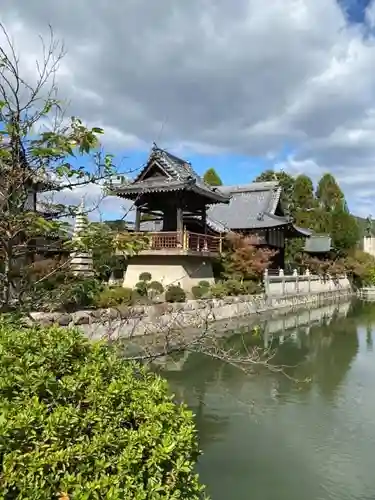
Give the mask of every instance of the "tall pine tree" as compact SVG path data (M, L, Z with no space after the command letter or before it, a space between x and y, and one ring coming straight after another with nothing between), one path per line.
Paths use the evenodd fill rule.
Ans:
M323 175L318 184L316 192L316 198L318 199L320 207L328 212L332 211L335 207L344 205L345 201L344 195L337 182L333 175L329 173Z
M218 174L217 173L214 168L209 168L205 173L203 177L204 181L209 185L214 186L220 186L222 185L222 181Z
M317 224L320 231L331 235L334 249L340 256L346 254L351 250L355 248L360 238L360 231L356 218L351 215L346 202L344 194L333 175L328 173L323 175L318 184L316 192L316 196L319 203L319 208L317 212Z

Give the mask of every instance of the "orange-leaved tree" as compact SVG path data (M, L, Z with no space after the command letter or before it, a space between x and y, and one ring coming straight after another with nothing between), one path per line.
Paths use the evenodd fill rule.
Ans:
M234 278L242 280L260 280L266 268L268 268L273 258L278 252L264 247L260 246L260 238L255 235L246 236L232 232L227 237L228 249L224 257L223 263L226 277Z

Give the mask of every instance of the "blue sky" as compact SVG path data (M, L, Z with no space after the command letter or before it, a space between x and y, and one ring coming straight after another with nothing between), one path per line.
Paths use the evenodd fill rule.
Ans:
M269 160L266 158L260 158L243 155L228 154L206 155L191 153L181 154L175 154L190 162L197 173L201 175L209 168L213 167L219 174L224 184L230 184L247 183L252 181L263 171L270 168L273 168L274 160ZM118 157L124 156L120 163L120 167L121 171L125 172L129 171L133 172L146 163L150 151L129 150L123 153L119 152ZM281 154L277 160L283 160L286 154ZM158 146L163 147L162 143Z
M372 0L338 0L339 4L345 12L347 16L348 21L354 23L365 23L365 14L366 8L370 5Z

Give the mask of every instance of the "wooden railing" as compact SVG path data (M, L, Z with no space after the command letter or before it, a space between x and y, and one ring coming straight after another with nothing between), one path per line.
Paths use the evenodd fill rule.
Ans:
M218 237L185 231L181 232L154 232L148 233L150 240L149 250L178 249L186 251L222 253L222 238Z

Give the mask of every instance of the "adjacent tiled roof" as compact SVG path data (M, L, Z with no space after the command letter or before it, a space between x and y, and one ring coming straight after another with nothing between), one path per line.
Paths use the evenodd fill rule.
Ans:
M279 202L281 193L281 188L277 182L270 181L268 182L255 182L250 184L239 186L222 186L221 191L231 196L229 204L225 205L218 205L210 207L208 211L207 223L216 231L224 232L230 230L252 229L276 227L284 224L292 223L292 219L285 216L274 215Z
M306 241L304 249L306 253L321 253L330 252L331 248L332 241L330 235L311 235Z
M140 193L163 192L185 190L190 190L209 198L212 203L227 203L229 200L229 195L222 192L217 187L213 187L206 184L201 177L197 175L189 163L154 145L151 153L146 165L139 174L132 182L112 187L113 194L134 200ZM160 169L164 172L165 176L152 177L143 179L145 173L153 163L156 163Z

